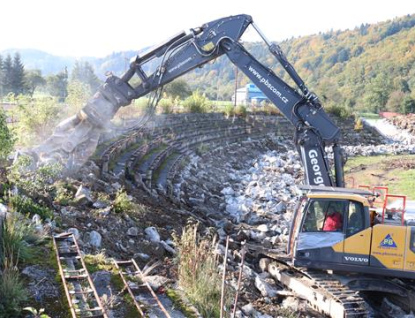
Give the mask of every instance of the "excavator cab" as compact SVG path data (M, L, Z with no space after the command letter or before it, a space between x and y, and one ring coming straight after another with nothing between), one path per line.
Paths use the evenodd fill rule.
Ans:
M373 193L365 190L355 190L342 188L322 187L313 187L309 186L301 188L304 192L295 212L289 239L289 255L293 258L294 265L319 268L331 268L339 264L350 263L369 264L371 229L368 196Z
M370 204L374 193L368 190L314 186L302 186L303 194L296 208L289 237L288 254L294 266L321 269L328 269L337 271L358 272L396 277L415 278L415 227L403 225L399 222L379 223L373 221L373 208Z

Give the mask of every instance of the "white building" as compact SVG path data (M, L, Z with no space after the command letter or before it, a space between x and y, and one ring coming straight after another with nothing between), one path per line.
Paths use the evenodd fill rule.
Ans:
M264 95L260 89L256 87L257 86L252 83L248 83L245 87L237 89L236 94L236 104L239 105L258 105L262 102L264 101L268 101L268 98ZM235 93L232 97L232 101L235 102Z

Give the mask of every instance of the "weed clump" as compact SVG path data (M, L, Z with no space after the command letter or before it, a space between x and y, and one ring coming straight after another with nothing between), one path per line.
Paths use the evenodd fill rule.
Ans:
M216 248L216 239L201 238L197 232L197 226L187 226L183 231L181 237L174 235L174 240L176 244L178 252L177 260L178 262L178 278L179 284L184 290L188 298L196 307L203 317L220 317L220 311L221 291L222 277L218 270L219 260L214 252ZM230 309L231 298L228 291L225 298L226 307Z
M20 277L18 270L13 268L8 268L2 271L0 278L0 317L18 317L21 311L22 303L27 300L28 294L24 287L23 283Z
M36 237L33 225L27 218L17 213L8 215L1 223L0 234L0 317L18 317L21 311L22 304L28 299L28 294L20 277L17 267L19 262L28 260L33 256L29 244L35 242L38 238Z
M113 202L113 208L114 212L119 213L121 213L126 212L124 213L132 212L134 209L134 204L131 199L128 195L124 190L120 189L121 190L118 190L116 194L115 199Z

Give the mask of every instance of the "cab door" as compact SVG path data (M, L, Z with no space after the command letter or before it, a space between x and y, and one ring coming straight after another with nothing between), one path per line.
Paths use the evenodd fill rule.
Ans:
M298 237L296 248L296 259L298 264L308 265L317 264L344 263L358 265L369 265L369 260L371 236L371 229L369 225L368 211L361 202L346 199L340 200L319 198L310 200L305 212L306 213L302 227ZM341 222L341 226L335 230L328 231L325 225L328 219L329 211L333 209L342 215Z
M309 200L308 204L305 209L303 222L301 225L301 230L298 234L296 242L295 264L306 266L318 266L319 264L342 263L343 247L343 243L345 238L344 225L344 214L347 209L348 204L348 200L338 200L322 198L314 198ZM328 219L328 210L333 209L342 215L340 222L340 226L327 231L326 223ZM342 246L337 249L333 249L340 244Z
M349 201L347 215L346 214L345 233L345 240L339 246L335 246L334 249L343 252L342 261L343 263L357 265L363 265L368 266L369 264L371 243L372 229L369 225L368 214L367 208L366 208L359 202L353 201Z

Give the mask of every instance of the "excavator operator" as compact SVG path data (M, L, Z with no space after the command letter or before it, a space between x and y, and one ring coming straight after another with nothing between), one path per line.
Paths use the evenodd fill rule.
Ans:
M341 213L337 212L333 206L330 206L327 211L325 220L323 228L323 231L341 231L343 222Z

